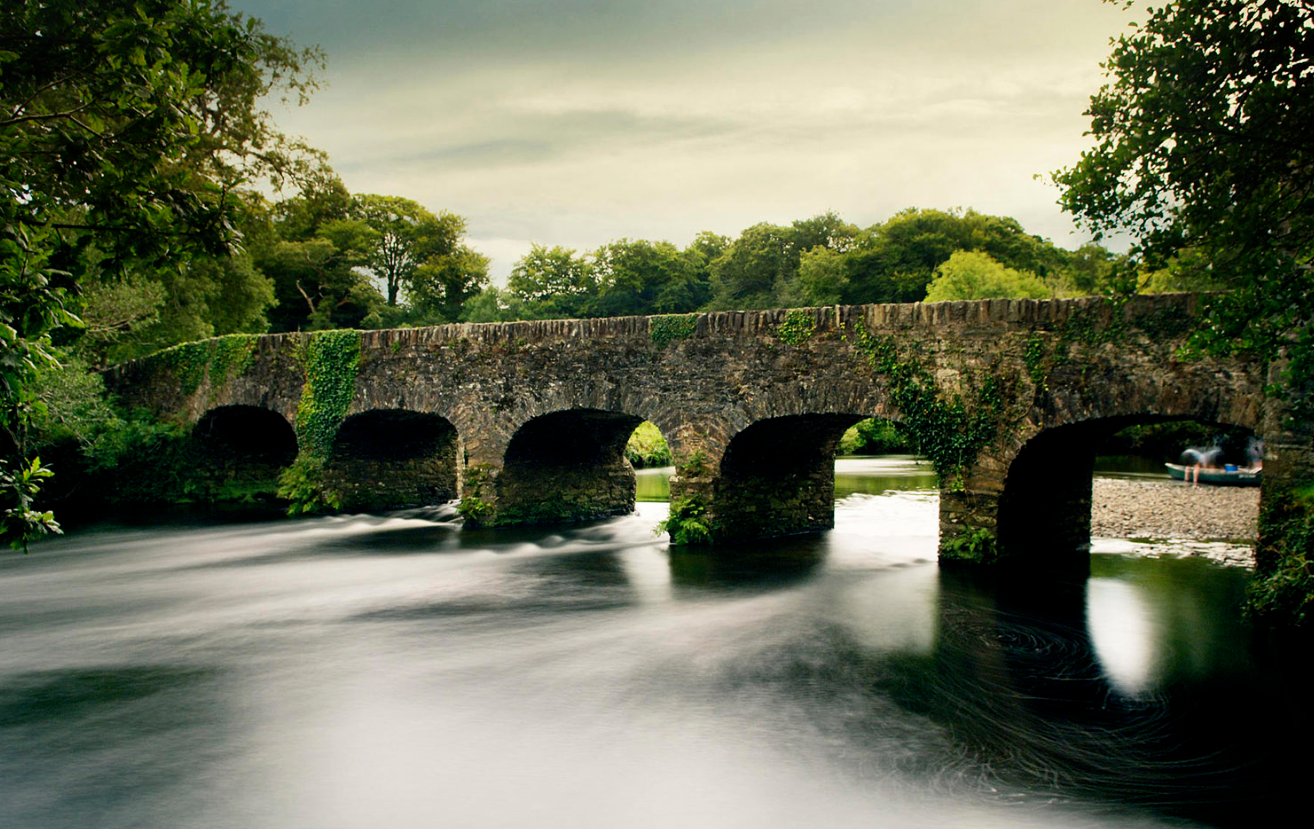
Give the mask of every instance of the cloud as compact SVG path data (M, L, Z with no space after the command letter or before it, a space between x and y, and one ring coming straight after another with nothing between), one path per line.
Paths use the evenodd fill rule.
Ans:
M510 269L505 257L534 241L588 249L620 236L688 242L702 228L730 234L761 220L785 222L830 209L859 224L871 224L906 206L965 206L1015 216L1030 230L1068 243L1071 225L1054 204L1058 194L1033 177L1073 162L1085 145L1083 110L1100 81L1098 64L1123 21L1119 10L1087 0L813 0L671 0L659 4L634 0L394 0L366 5L342 0L265 0L243 4L278 32L325 45L330 57L329 86L308 106L279 121L325 149L352 190L400 194L468 217L473 238L501 240L492 255L496 273Z

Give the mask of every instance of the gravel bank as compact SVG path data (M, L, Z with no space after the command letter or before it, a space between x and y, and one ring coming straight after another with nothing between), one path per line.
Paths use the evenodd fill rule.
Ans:
M1256 536L1259 496L1258 488L1195 486L1169 481L1145 481L1105 478L1095 478L1092 511L1092 536L1108 538L1186 539L1199 541L1220 540L1252 542Z

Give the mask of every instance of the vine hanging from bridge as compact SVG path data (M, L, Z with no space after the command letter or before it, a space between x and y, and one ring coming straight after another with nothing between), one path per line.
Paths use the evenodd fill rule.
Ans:
M289 501L289 514L296 514L334 511L341 507L341 495L327 485L326 468L333 444L353 397L360 356L361 333L352 329L311 333L293 349L293 356L305 377L295 425L299 448L297 459L280 477L279 496Z

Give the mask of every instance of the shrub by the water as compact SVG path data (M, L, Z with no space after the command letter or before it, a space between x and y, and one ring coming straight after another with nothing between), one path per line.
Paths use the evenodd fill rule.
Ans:
M1259 523L1261 542L1269 549L1258 551L1258 568L1248 588L1249 602L1247 611L1255 617L1277 620L1286 625L1310 631L1314 617L1314 559L1310 556L1314 547L1314 481L1307 480L1280 489L1268 497L1262 507Z
M838 448L838 455L848 455L904 454L914 452L911 443L893 422L868 418L856 424L844 433Z
M656 426L650 422L644 421L635 430L630 437L625 450L626 457L634 468L652 468L672 465L672 458L668 444Z

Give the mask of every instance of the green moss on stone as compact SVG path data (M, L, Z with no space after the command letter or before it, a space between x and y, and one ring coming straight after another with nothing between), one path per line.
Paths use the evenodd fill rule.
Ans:
M201 341L181 344L160 352L157 356L173 373L184 395L189 396L196 392L203 382L209 381L212 394L227 383L244 373L250 367L257 341L257 335L243 334L234 334Z
M474 465L466 467L464 479L465 487L457 507L458 512L465 520L467 526L474 527L487 525L493 521L496 508L485 498L491 493L492 481L489 467L485 465Z
M296 420L296 429L301 450L326 458L352 400L360 356L361 333L357 331L325 331L311 334L296 348L295 357L304 373L305 380Z
M697 314L685 314L683 315L670 315L654 316L649 318L649 326L650 338L657 350L663 350L673 341L683 340L693 335L696 329Z
M811 311L804 309L795 309L787 312L785 318L778 326L776 330L777 338L790 345L797 346L811 338L816 331L816 319Z
M973 386L968 400L960 394L942 392L931 372L916 358L902 358L893 339L871 335L858 323L855 344L875 373L884 377L889 385L891 399L901 414L900 425L912 440L917 451L932 462L942 487L952 491L963 491L965 473L974 465L980 450L997 437L1002 428L1006 407L1003 378L991 372Z

